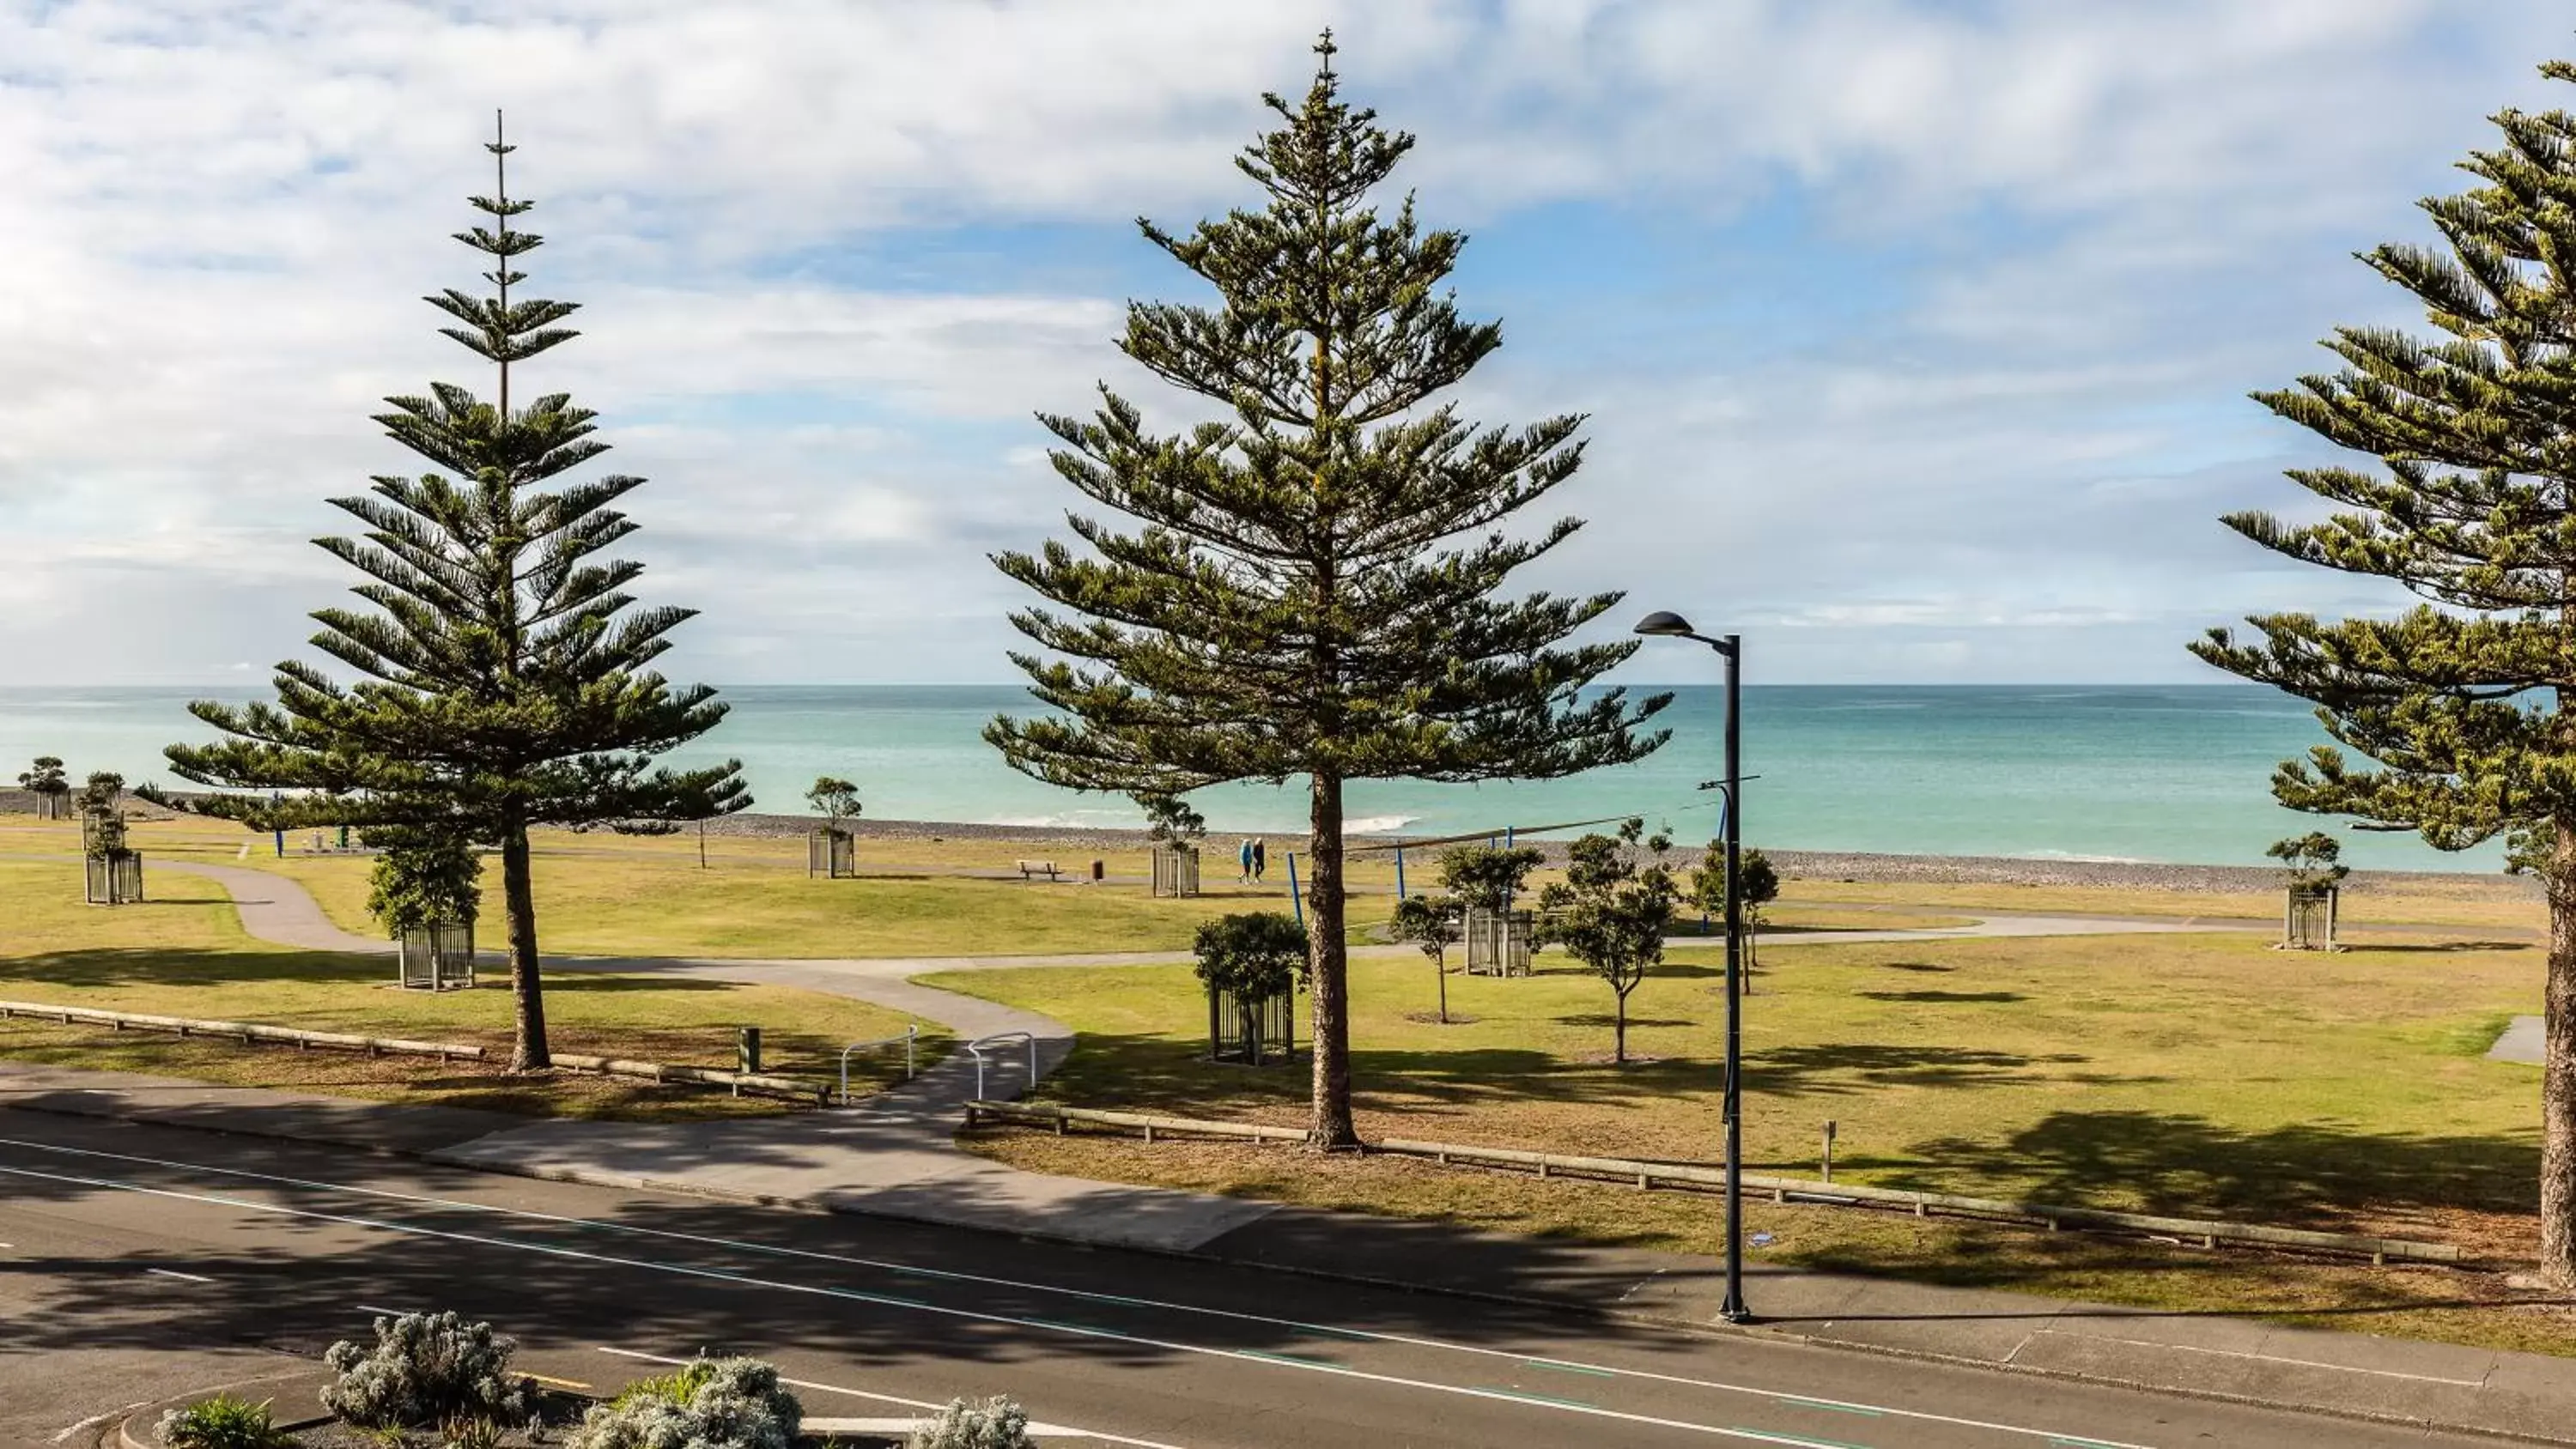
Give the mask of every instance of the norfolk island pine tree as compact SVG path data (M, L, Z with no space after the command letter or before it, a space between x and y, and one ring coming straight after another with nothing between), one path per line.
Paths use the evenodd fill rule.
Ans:
M2422 202L2445 246L2380 245L2360 259L2420 300L2438 337L2422 339L2391 328L2342 327L2326 345L2346 367L2255 398L2335 444L2376 458L2378 470L2326 466L2290 470L2291 480L2343 510L2316 524L2292 525L2257 511L2224 520L2251 541L2306 563L2395 582L2426 602L2394 617L2324 621L2300 612L2252 617L2257 643L2216 628L2191 648L2208 663L2312 701L2328 734L2367 765L2328 745L2278 768L2272 789L2283 805L2418 833L2434 847L2457 851L2503 835L2513 866L2542 876L2550 909L2539 1196L2541 1270L2558 1287L2576 1286L2576 323L2576 116L2506 110L2492 117L2503 143L2461 163L2480 186ZM2542 74L2576 83L2576 66L2552 61Z
M1482 433L1433 400L1501 342L1498 324L1466 322L1436 286L1452 270L1464 237L1416 230L1411 199L1388 221L1364 203L1413 143L1339 100L1329 32L1303 105L1263 97L1284 122L1236 159L1269 202L1175 237L1142 220L1143 235L1217 290L1219 307L1132 302L1120 349L1166 382L1224 405L1233 418L1167 437L1147 434L1140 411L1104 386L1094 419L1040 415L1062 446L1050 455L1058 472L1084 496L1141 528L1074 515L1068 524L1088 556L1060 541L994 562L1053 606L1015 613L1013 623L1045 652L1012 655L1056 718L996 718L985 734L1015 768L1050 783L1086 790L1178 794L1225 781L1307 778L1313 1071L1311 1141L1330 1148L1356 1143L1350 1101L1343 852L1344 783L1357 778L1476 779L1555 777L1644 757L1667 737L1644 726L1670 696L1630 703L1622 691L1580 692L1633 651L1633 640L1575 647L1564 642L1621 597L1497 596L1510 572L1571 536L1580 521L1561 520L1519 540L1499 531L1505 520L1577 471L1579 415Z
M235 708L200 700L190 712L233 738L208 746L171 745L164 753L181 777L224 790L194 808L262 828L350 822L496 846L501 857L516 1017L515 1069L549 1066L528 833L537 824L659 832L749 805L737 762L686 772L652 768L651 759L714 728L727 709L705 685L675 688L647 667L693 610L630 607L640 562L595 557L638 527L612 506L644 480L617 474L544 492L536 487L607 450L590 436L594 414L553 393L512 410L513 366L578 335L557 325L577 304L509 296L524 276L512 264L542 240L509 224L532 204L507 197L505 145L496 122L494 196L470 202L493 221L456 237L493 260L487 299L450 289L426 300L461 324L440 330L497 367L495 401L437 382L430 398L397 397L377 420L396 441L454 475L376 476L370 495L331 500L368 529L361 540L322 538L318 545L369 577L354 589L374 610L318 609L312 645L362 677L345 686L299 660L277 665L277 700ZM273 806L267 791L299 792Z

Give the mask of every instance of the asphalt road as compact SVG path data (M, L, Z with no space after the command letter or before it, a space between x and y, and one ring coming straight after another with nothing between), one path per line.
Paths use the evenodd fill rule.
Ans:
M1858 1449L2390 1446L2490 1442L2008 1374L1362 1287L1149 1255L1071 1248L963 1231L477 1174L333 1149L0 1110L0 1444L46 1445L79 1420L171 1392L296 1366L382 1311L454 1309L518 1337L522 1369L606 1389L704 1349L776 1360L814 1414L895 1415L960 1394L1013 1393L1040 1419L1122 1445L1230 1449L1759 1444Z

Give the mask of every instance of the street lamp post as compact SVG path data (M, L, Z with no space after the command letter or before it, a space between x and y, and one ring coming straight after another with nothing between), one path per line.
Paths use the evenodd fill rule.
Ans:
M1723 1086L1725 1201L1725 1293L1719 1316L1733 1324L1752 1320L1742 1292L1741 1020L1743 926L1741 897L1740 636L1731 633L1716 639L1696 633L1685 618L1668 611L1656 611L1635 625L1636 634L1684 638L1710 645L1724 660L1725 701L1723 790L1725 809L1722 839L1725 893L1725 1056Z

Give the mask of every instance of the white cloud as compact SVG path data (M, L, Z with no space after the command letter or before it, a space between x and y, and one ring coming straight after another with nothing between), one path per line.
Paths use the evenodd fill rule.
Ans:
M2563 40L2555 7L2365 0L1793 5L1781 0L1450 0L1414 5L616 0L72 0L0 12L0 502L0 532L21 560L0 575L0 655L35 678L193 677L290 650L341 579L304 538L339 526L322 500L406 461L362 420L383 395L470 373L415 298L466 273L452 242L492 106L511 108L516 190L541 197L539 281L585 300L585 338L538 368L603 413L616 464L656 480L636 501L650 594L709 607L686 649L774 677L989 677L1010 595L977 555L1047 529L1072 496L1047 473L1029 411L1083 409L1095 377L1135 378L1113 349L1120 297L940 275L943 227L1030 222L1119 227L1140 211L1174 224L1245 199L1228 157L1262 121L1257 92L1302 88L1317 25L1342 26L1351 95L1424 138L1408 173L1431 220L1505 234L1540 205L1639 208L1709 234L1708 286L1726 292L1745 217L1792 216L1848 267L1903 255L1908 279L1881 316L1776 325L1763 339L1672 337L1648 304L1586 316L1587 258L1565 256L1553 334L1634 362L1602 367L1509 348L1472 402L1496 419L1592 408L1596 453L1568 505L1598 521L1549 568L1563 588L1626 576L1696 590L1845 641L1815 668L1995 667L2009 646L1878 647L1920 627L2084 631L2139 660L2178 596L2200 611L2351 593L2341 582L2283 583L2207 520L2221 507L2285 501L2267 474L2298 441L2238 399L2316 362L2308 338L2390 302L2342 253L2398 230L2497 104L2551 99L2530 66ZM779 262L856 239L905 258L910 278L820 276ZM108 593L130 642L69 639L62 622ZM143 606L186 617L151 641Z

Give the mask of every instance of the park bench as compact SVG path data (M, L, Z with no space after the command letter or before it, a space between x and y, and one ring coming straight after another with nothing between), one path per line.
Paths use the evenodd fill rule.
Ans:
M1051 861L1033 861L1024 859L1016 861L1016 866L1024 881L1041 873L1051 881L1060 880L1061 872L1057 864Z

